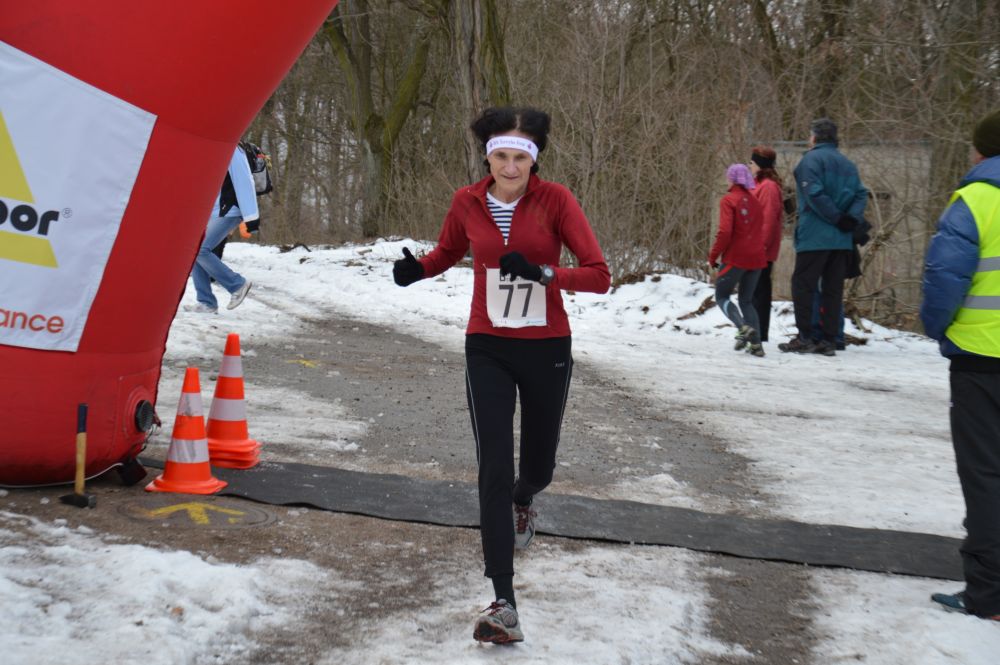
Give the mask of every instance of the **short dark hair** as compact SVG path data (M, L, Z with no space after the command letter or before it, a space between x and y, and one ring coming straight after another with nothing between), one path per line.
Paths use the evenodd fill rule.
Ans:
M837 126L830 118L824 117L815 120L811 123L810 130L815 139L815 143L836 143L838 139L837 136L838 133Z
M547 137L550 127L550 118L547 113L530 107L507 107L488 107L469 127L482 145L484 150L487 143L491 137L504 134L513 131L519 131L529 136L538 148L539 152L543 151L547 144ZM538 166L537 161L532 167L532 173L537 172Z

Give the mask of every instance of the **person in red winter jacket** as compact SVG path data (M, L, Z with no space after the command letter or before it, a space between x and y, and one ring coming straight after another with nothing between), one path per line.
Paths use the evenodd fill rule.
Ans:
M733 164L728 167L726 175L731 187L720 203L720 219L718 233L708 257L709 268L718 271L716 278L716 301L722 311L737 328L735 350L747 350L754 356L764 356L759 331L759 320L751 301L762 269L767 265L765 257L761 206L751 191L756 187L750 170L745 164ZM738 288L738 305L731 300L732 292Z
M769 325L772 302L772 268L778 258L782 236L784 215L781 178L775 169L776 153L770 146L757 146L752 149L750 168L756 183L753 193L760 204L762 216L762 232L766 264L758 280L753 299L753 303L760 323L759 333L762 342L768 342Z
M474 277L471 311L466 333L466 389L479 467L480 524L486 576L491 579L496 600L478 616L472 636L479 642L504 643L523 641L513 586L514 549L527 547L535 533L533 500L552 480L573 364L570 327L561 296L562 290L604 293L610 288L610 273L595 236L579 204L567 187L537 178L537 157L546 146L550 123L548 114L531 108L488 108L470 127L484 149L489 175L479 182L456 191L434 249L419 260L404 248L404 258L394 262L393 280L402 287L438 275L458 263L471 249ZM520 403L520 455L515 477L513 423L517 399ZM559 265L564 246L578 259L576 267Z

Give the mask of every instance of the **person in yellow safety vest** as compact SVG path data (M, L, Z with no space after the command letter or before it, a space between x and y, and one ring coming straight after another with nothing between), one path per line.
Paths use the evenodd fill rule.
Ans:
M931 599L949 609L1000 622L1000 110L981 119L973 134L973 168L965 175L942 216L928 249L923 280L924 298L919 312L927 335L939 342L942 354L950 359L951 430L958 471L966 506L966 537L960 549L966 586L962 592L933 594Z

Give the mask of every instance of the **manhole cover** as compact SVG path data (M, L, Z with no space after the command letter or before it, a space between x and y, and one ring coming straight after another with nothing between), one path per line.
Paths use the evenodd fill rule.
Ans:
M228 529L261 526L273 522L274 516L262 509L239 502L225 500L209 496L177 495L171 494L146 496L119 507L119 512L134 520L164 525L205 529Z

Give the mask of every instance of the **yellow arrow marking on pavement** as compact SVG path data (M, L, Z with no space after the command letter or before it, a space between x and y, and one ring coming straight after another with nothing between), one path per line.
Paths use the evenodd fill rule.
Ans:
M302 359L294 359L292 360L288 360L285 362L296 364L294 363L300 364L306 367L315 368L319 365L316 362L308 360Z
M230 509L217 507L209 504L197 502L189 502L145 511L150 518L158 518L166 516L179 511L186 511L190 519L195 523L201 525L207 525L211 523L211 519L208 513L210 511L236 516L228 519L229 524L237 523L245 513L241 511Z

